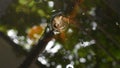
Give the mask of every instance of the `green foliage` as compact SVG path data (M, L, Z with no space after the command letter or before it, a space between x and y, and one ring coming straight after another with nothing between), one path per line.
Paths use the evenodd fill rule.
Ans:
M119 14L114 11L110 6L103 1L99 0L86 0L80 5L80 9L75 18L75 25L74 23L70 24L70 26L67 30L72 29L72 33L71 31L70 33L66 31L65 38L66 36L67 40L61 41L61 39L60 38L56 38L56 42L54 43L59 43L61 46L62 47L57 53L53 54L49 53L50 52L45 52L42 54L48 61L49 65L55 67L60 64L64 68L65 68L67 64L73 63L74 67L77 68L119 68L119 64L120 56L119 51L120 53L120 19ZM69 0L62 1L64 0L42 0L37 1L33 0L18 0L18 2L13 2L5 12L5 16L4 14L0 19L0 31L4 32L5 34L10 29L14 29L18 31L18 36L23 36L26 38L27 36L27 32L26 34L27 29L35 25L38 25L42 23L50 23L50 20L52 16L53 11L55 10L56 12L64 10L65 10L67 12L70 10L66 10L64 9L70 8L73 6L69 6L66 8L67 7L63 6L63 2L66 5L70 3L65 3ZM55 6L51 7L47 4L51 1L55 4L53 5ZM85 60L84 62L80 62L80 58L84 58ZM72 59L69 59L70 54L72 57ZM94 42L89 43L92 39ZM96 26L92 24L96 24L98 26ZM51 64L54 62L56 64ZM77 48L77 44L79 44L78 46ZM25 39L23 40L24 42L25 40Z

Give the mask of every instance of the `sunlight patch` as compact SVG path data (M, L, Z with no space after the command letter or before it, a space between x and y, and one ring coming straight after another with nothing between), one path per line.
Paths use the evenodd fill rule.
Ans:
M45 58L46 57L38 57L38 61L42 63L43 65L47 65L48 62L47 61Z
M86 61L86 59L85 58L81 58L78 60L82 63L85 63Z
M47 45L45 49L48 53L53 53L53 54L55 53L58 52L59 49L61 49L61 44L57 43L55 44L55 39L51 40ZM55 45L54 45L55 44Z
M51 39L53 40L49 41L45 49L45 50L49 51L51 49L55 42L55 39Z
M91 8L91 9L88 13L92 16L93 16L97 15L95 13L96 8L95 7Z
M11 38L13 39L17 37L17 31L16 31L12 29L11 29L7 31L7 35Z
M48 4L49 7L53 7L54 6L54 2L53 1L49 1Z
M91 26L92 24L92 30L96 30L97 26L97 23L96 22L92 22Z
M90 40L92 41L84 41L82 44L81 42L76 45L75 48L79 49L81 46L86 47L87 46L91 46L89 45L95 44L95 40Z
M68 33L72 33L73 31L73 30L69 28L68 31Z
M75 67L71 64L69 64L65 67L68 68L73 68Z
M62 64L61 66L60 64L55 67L57 68L62 68Z

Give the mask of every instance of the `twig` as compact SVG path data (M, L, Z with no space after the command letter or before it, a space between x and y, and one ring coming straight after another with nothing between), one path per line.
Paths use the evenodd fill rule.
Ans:
M100 48L109 56L114 60L117 62L117 61L116 57L115 57L105 48L103 44L102 44L95 38L94 38L96 41L97 46Z
M113 55L106 49L102 43L100 43L98 39L91 35L91 32L90 34L91 31L87 31L86 32L85 27L82 26L81 30L82 28L83 32L84 30L86 34L90 39L94 39L96 42L97 47L101 48L105 53L109 56L118 64L120 64L116 57L113 56L115 55ZM82 25L82 24L81 23L81 25Z
M105 34L108 39L110 39L120 50L120 45L111 35L107 32L99 25L98 24L98 29Z

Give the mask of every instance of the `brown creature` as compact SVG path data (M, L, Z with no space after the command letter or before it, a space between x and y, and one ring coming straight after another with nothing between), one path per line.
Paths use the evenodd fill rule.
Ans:
M58 32L62 33L61 32L65 31L65 30L69 23L69 18L68 18L61 14L60 14L56 16L55 16L53 20L52 21L52 27L54 31Z
M55 32L59 32L59 34L57 36L64 41L66 40L66 33L65 32L66 32L67 28L68 28L69 24L76 24L74 19L76 16L78 12L80 4L83 2L83 0L73 0L73 1L72 0L70 4L68 4L68 7L66 7L67 12L60 12L54 15L53 19L52 19L52 28ZM70 7L70 8L69 7ZM69 10L70 10L70 11ZM68 11L69 11L69 12Z

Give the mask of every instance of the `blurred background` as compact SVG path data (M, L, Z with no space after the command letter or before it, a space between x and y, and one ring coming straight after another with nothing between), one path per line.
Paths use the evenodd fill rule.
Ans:
M70 16L72 17L70 23L69 23L66 31L62 33L57 35L52 39L48 42L45 48L39 55L39 56L35 62L29 67L32 68L120 68L120 7L119 9L120 4L120 0L78 0L83 2L78 4L75 0L0 0L0 68L18 68L23 62L28 54L35 45L33 45L40 41L37 41L44 35L44 31L46 27L46 24L50 24L52 16L60 12L65 12L65 16Z

